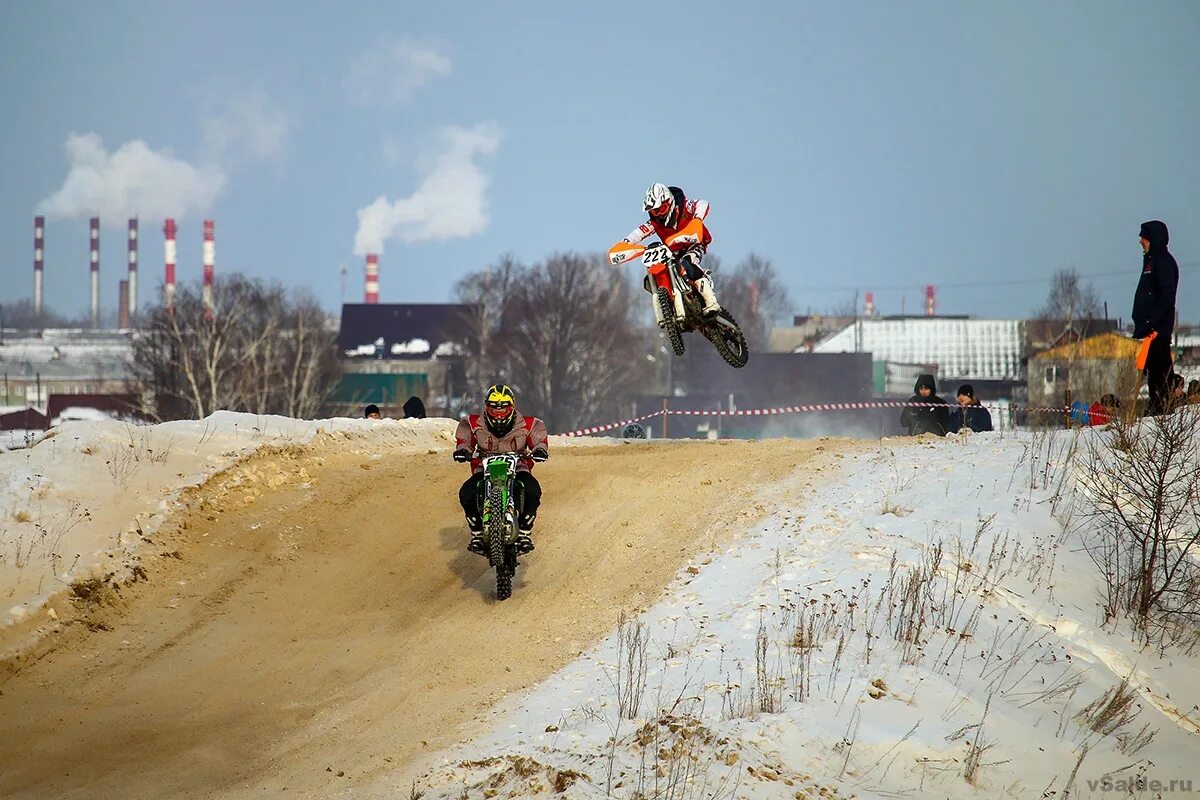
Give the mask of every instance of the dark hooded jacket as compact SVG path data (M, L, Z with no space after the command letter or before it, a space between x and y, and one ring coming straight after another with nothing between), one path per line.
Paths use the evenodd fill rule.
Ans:
M936 383L932 374L921 374L914 385L914 394L907 402L912 403L935 404L935 407L906 406L901 413L900 420L901 425L908 430L910 435L919 435L923 433L932 433L942 436L946 434L949 427L949 408L945 401L936 395ZM920 395L919 391L922 386L927 386L931 391L931 395L927 398Z
M1134 328L1133 338L1143 338L1155 330L1160 336L1169 335L1173 330L1179 273L1177 262L1167 248L1169 237L1167 226L1163 222L1155 220L1143 223L1139 235L1150 243L1148 252L1144 253L1142 272L1135 294L1132 312Z
M426 409L420 397L412 396L404 403L403 408L404 418L426 418Z

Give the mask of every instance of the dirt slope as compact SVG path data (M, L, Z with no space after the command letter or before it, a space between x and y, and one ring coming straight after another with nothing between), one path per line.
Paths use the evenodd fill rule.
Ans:
M570 661L614 624L618 611L651 602L687 560L757 516L752 494L813 457L822 443L777 440L763 442L663 443L561 448L538 471L546 496L536 533L537 551L523 559L512 600L495 602L493 575L482 558L467 552L455 490L466 474L444 453L363 452L334 442L262 456L199 491L189 507L146 552L148 579L103 598L55 637L54 646L0 669L0 798L319 797L346 790L471 735L480 714L502 694L530 686Z

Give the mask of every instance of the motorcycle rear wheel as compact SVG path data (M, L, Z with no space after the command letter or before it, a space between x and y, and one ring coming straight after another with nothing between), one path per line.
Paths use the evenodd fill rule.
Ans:
M726 362L736 368L744 367L749 360L749 348L744 336L732 315L726 309L721 309L717 315L732 324L732 328L721 324L715 320L710 321L704 325L704 334L712 343L717 351Z

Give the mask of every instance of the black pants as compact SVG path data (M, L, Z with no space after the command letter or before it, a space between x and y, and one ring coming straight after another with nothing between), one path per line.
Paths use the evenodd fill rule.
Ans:
M1148 414L1160 414L1167 412L1170 399L1170 390L1167 382L1172 370L1171 347L1171 333L1158 335L1149 346L1145 370L1149 392Z
M519 507L522 515L526 518L532 517L536 512L540 504L541 494L540 484L530 472L520 471L515 474L515 480L523 489L523 506ZM460 503L466 515L471 516L480 516L482 497L480 491L480 486L484 480L483 471L474 474L463 483L459 492ZM522 491L514 487L515 492Z

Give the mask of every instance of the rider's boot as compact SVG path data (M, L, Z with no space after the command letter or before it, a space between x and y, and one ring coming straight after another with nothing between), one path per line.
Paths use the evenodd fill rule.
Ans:
M530 552L534 549L534 544L531 538L531 535L536 515L522 515L518 521L518 534L515 543L518 553L523 554Z
M705 276L695 281L694 285L696 289L703 301L702 314L707 317L713 316L721 310L714 293L712 281L709 277Z
M468 551L484 555L486 555L486 550L482 536L483 527L481 518L469 514L466 518L468 527L472 534L470 541L467 547Z

